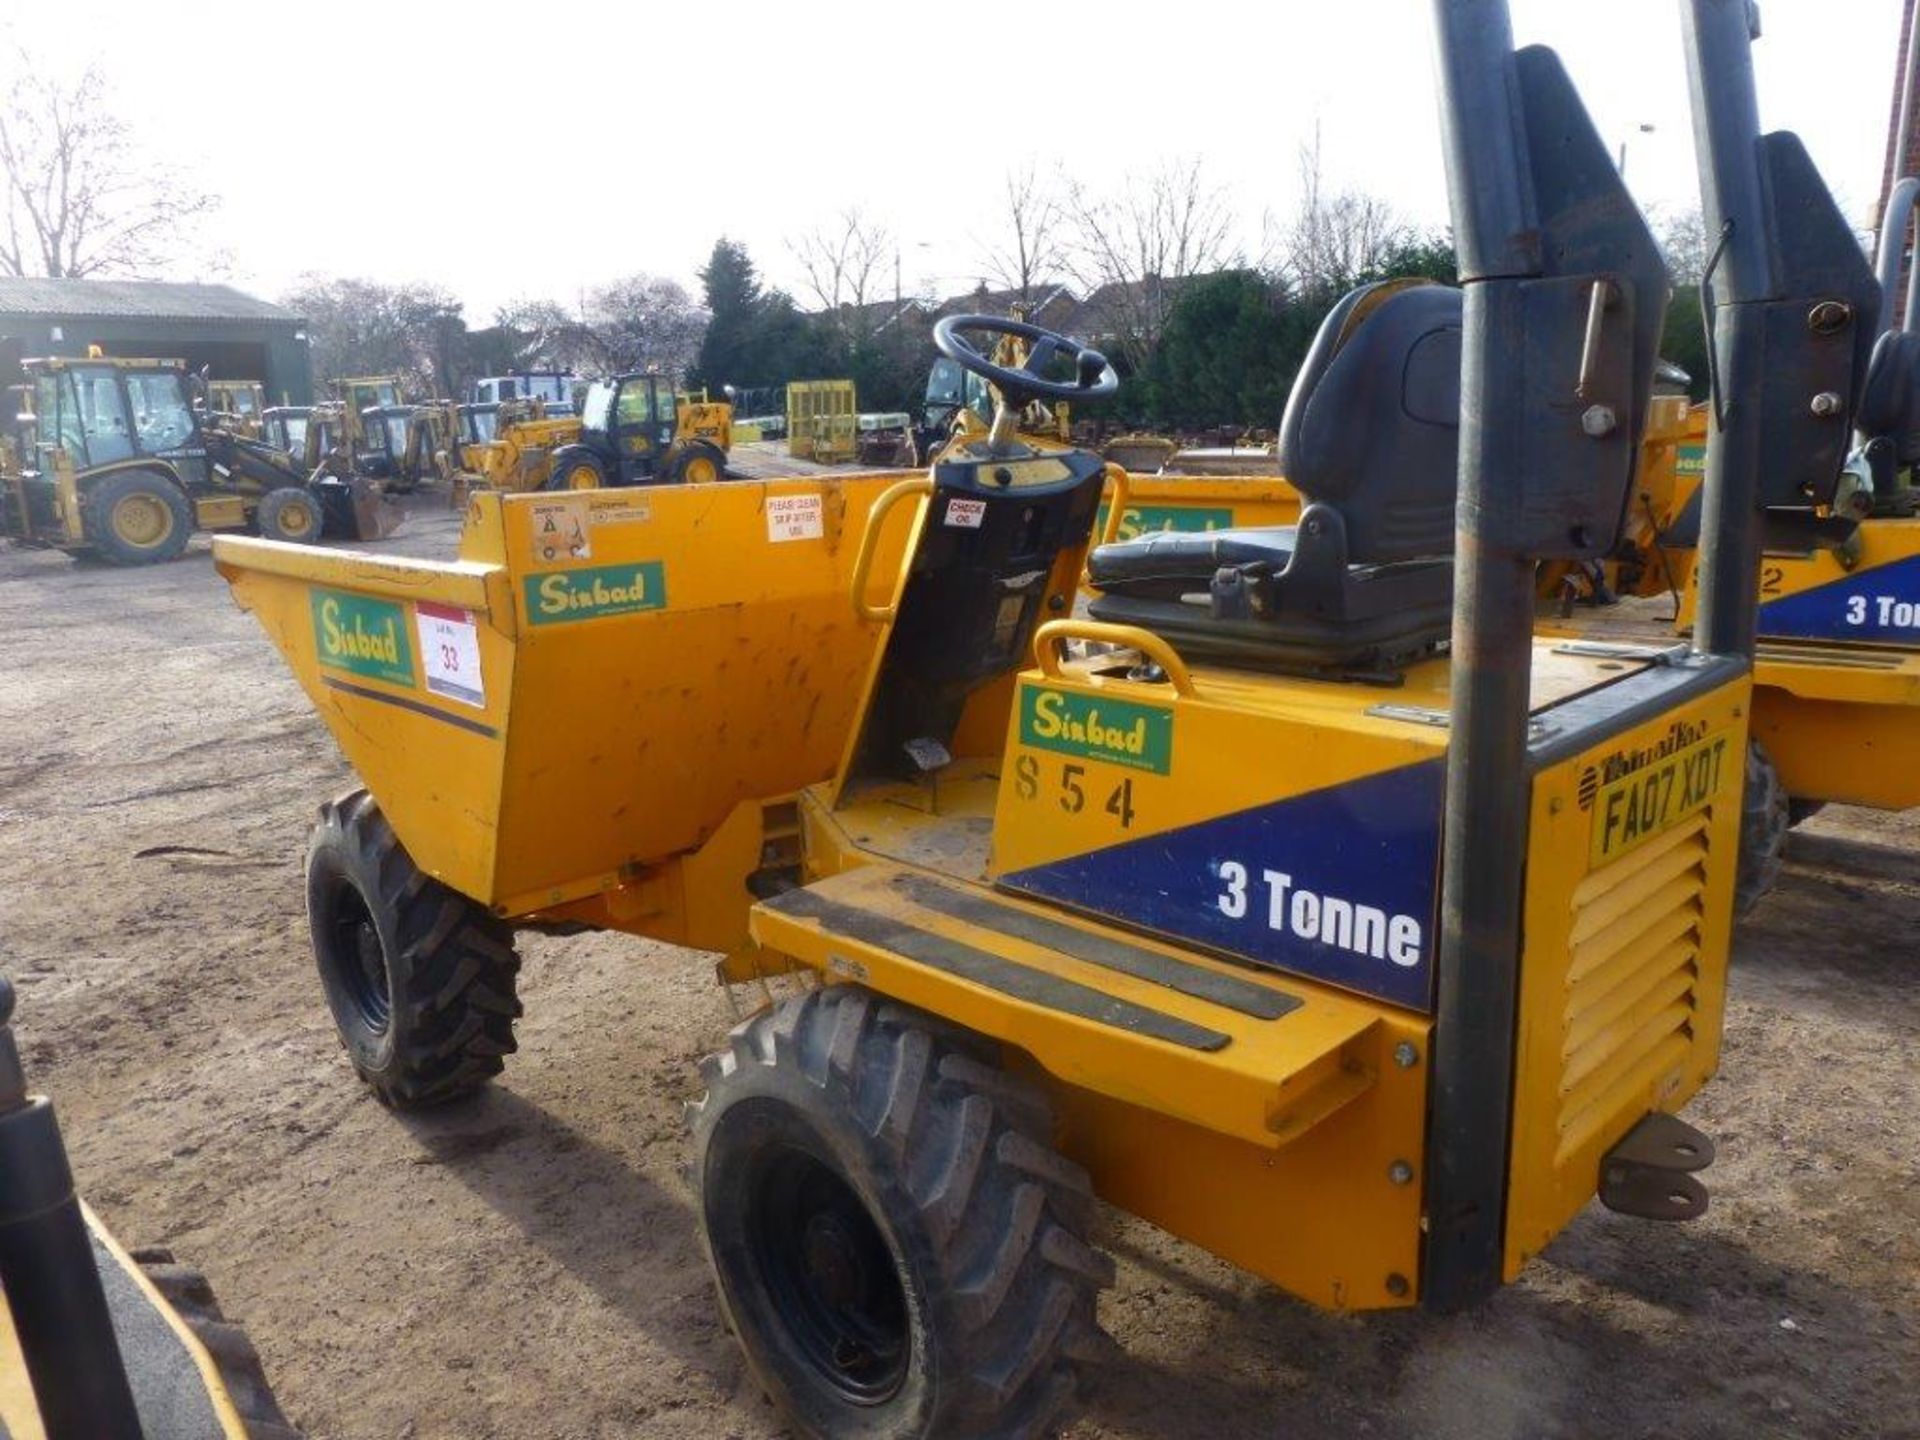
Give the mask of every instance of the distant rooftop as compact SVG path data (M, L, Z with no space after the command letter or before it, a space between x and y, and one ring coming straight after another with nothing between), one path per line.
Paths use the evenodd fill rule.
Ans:
M303 318L290 309L248 296L229 285L145 281L0 277L0 315L146 318L209 321L271 321L298 322Z

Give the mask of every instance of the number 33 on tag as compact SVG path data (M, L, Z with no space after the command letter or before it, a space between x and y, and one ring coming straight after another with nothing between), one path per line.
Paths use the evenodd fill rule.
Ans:
M424 676L428 691L476 707L486 706L477 628L472 612L416 601L416 623L421 645Z

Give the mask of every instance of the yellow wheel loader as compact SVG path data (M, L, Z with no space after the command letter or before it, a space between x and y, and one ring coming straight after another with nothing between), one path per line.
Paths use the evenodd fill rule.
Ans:
M1438 0L1444 126L1463 287L1373 285L1340 303L1312 347L1281 427L1284 468L1304 503L1296 525L1090 546L1108 469L1097 455L1024 442L1016 417L1029 400L1097 398L1116 383L1103 357L1064 336L974 316L942 321L938 347L999 392L993 423L919 472L474 498L456 563L364 559L221 539L216 563L286 657L365 787L324 806L308 850L308 917L324 992L355 1071L392 1105L451 1101L500 1071L515 1042L517 926L613 928L718 953L730 996L764 999L711 1061L692 1111L698 1220L723 1308L756 1377L802 1436L1023 1437L1044 1433L1104 1351L1095 1304L1113 1269L1092 1240L1095 1198L1149 1219L1313 1303L1338 1310L1469 1306L1516 1276L1590 1199L1646 1219L1698 1216L1713 1143L1675 1115L1718 1065L1746 753L1760 514L1839 470L1814 394L1856 405L1878 291L1794 137L1758 135L1745 0L1691 0L1686 12L1709 222L1725 237L1716 283L1719 372L1696 638L1628 658L1532 634L1536 565L1608 554L1628 509L1668 286L1657 248L1553 53L1513 49L1503 0ZM981 336L1026 338L1021 367L996 364ZM1084 575L1101 592L1088 619L1074 614Z
M300 1440L272 1394L257 1354L244 1329L223 1315L203 1275L177 1263L168 1250L125 1250L77 1198L52 1103L28 1092L11 1026L15 991L0 977L0 1297L0 1434L19 1440Z
M178 361L94 357L24 361L35 391L35 465L0 472L0 533L23 545L53 547L123 565L158 563L179 557L195 530L251 529L269 538L308 543L322 538L367 539L389 532L393 522L364 487L314 474L266 442L203 424L189 403L186 371Z

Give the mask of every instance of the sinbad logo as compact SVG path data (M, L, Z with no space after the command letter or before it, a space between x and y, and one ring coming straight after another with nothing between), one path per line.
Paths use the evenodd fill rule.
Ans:
M1022 686L1020 726L1022 743L1160 774L1169 774L1173 717L1170 711L1118 699L1094 697L1032 685Z
M1130 505L1122 511L1115 538L1124 541L1148 534L1169 533L1205 533L1234 527L1234 511L1228 507ZM1094 530L1096 537L1104 532L1108 505L1103 501L1097 509Z
M655 561L545 573L528 576L524 582L526 609L531 622L535 625L580 620L664 608L666 601L663 563Z
M325 666L406 686L414 685L414 660L403 608L395 603L317 588L309 592L318 660Z

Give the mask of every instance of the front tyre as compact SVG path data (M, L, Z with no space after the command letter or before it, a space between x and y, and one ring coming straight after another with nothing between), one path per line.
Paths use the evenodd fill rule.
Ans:
M1095 1320L1096 1293L1113 1279L1112 1262L1086 1242L1093 1206L1088 1176L1051 1147L1048 1105L1042 1092L981 1059L964 1034L852 986L833 986L764 1012L734 1031L729 1049L705 1063L708 1094L693 1110L700 1225L724 1311L759 1382L801 1435L822 1440L1022 1440L1044 1433L1073 1396L1081 1366L1110 1347Z
M606 468L601 459L589 449L562 449L553 455L549 475L541 488L548 490L582 490L604 488L609 484Z
M307 902L312 945L329 1007L354 1069L384 1103L402 1109L438 1104L470 1093L503 1069L504 1057L516 1048L512 1024L521 1012L515 989L518 967L510 929L477 904L418 870L368 793L360 789L324 806L310 841L307 863Z
M320 504L304 487L284 486L268 491L260 500L255 516L257 532L265 538L303 544L317 543L321 537L324 521Z

